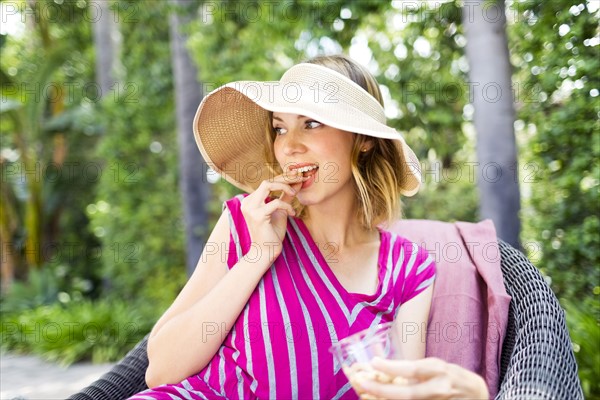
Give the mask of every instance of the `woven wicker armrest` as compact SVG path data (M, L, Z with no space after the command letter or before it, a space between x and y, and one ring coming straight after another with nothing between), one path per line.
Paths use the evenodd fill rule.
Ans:
M145 374L148 364L147 349L147 336L139 343L117 364L107 373L80 392L73 395L68 399L75 400L120 400L125 399L147 388L145 381Z
M496 399L521 399L525 400L540 399L583 399L583 395L563 310L554 294L538 270L522 253L500 240L501 266L507 292L512 296L509 314L509 322L502 352L501 369L503 373L500 390Z

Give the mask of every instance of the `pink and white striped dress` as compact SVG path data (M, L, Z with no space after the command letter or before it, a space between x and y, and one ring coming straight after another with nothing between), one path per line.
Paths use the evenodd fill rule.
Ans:
M427 252L412 242L395 234L380 229L379 282L376 293L372 295L350 293L344 289L328 265L326 257L327 249L319 250L301 219L290 217L282 253L265 274L215 356L201 372L175 385L165 385L139 393L133 399L308 399L358 399L357 394L352 389L342 370L328 350L332 343L368 327L393 320L400 305L417 295L433 283L435 276L435 264ZM240 209L240 202L244 195L239 195L224 203L230 217L230 246L227 263L230 268L250 250L251 243L246 224Z

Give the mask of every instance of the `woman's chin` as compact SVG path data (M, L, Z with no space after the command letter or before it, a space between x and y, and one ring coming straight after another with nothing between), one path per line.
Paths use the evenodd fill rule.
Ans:
M308 206L316 204L316 202L314 198L310 194L300 191L296 196L296 198L301 205L304 206Z

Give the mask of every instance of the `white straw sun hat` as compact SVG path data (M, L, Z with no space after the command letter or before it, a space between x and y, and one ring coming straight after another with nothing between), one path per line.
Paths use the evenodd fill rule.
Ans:
M263 180L272 178L268 162L265 157L266 131L270 112L279 112L299 114L338 129L374 137L394 140L405 166L402 176L403 185L401 194L412 197L418 190L421 182L421 173L419 161L400 133L387 125L383 107L372 95L350 79L334 70L317 64L300 63L287 70L279 81L235 81L222 86L205 96L200 104L195 117L193 127L196 141L202 155L209 166L235 186L247 192L253 192Z

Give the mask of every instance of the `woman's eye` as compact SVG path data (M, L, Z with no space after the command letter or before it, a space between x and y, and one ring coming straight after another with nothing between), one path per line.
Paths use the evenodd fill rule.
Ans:
M276 134L277 135L281 135L285 133L285 129L280 127L274 127L274 131Z
M306 121L306 127L309 129L314 129L322 125L321 123L313 120Z

